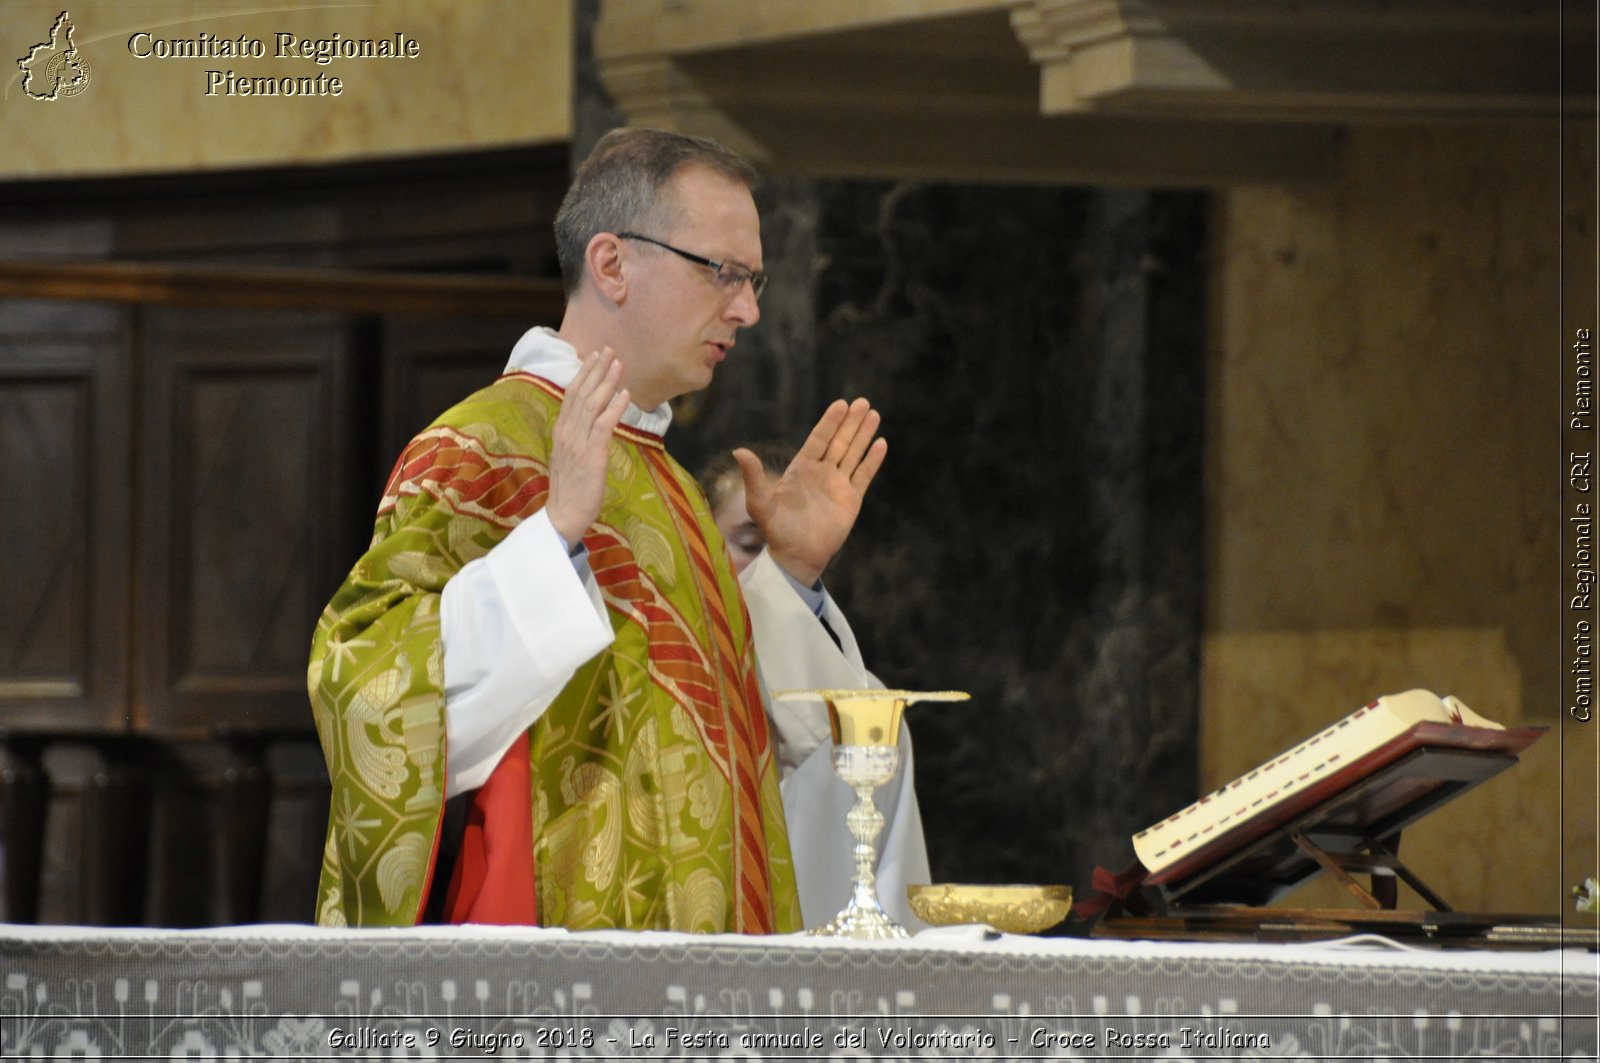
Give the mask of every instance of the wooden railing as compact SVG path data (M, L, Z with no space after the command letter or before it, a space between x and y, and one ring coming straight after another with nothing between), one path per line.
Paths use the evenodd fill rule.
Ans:
M0 260L0 297L101 301L126 303L306 310L359 314L446 316L512 316L558 321L565 301L561 283L555 279L482 275L402 273L385 271L320 268L285 268L211 264L178 264L120 261Z

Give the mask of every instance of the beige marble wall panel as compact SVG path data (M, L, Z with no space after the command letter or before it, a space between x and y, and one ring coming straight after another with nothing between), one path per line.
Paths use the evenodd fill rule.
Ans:
M60 69L87 71L81 90L68 95L48 70L51 57L66 51L61 30L52 46L36 54L28 88L15 62L51 38L61 6L13 0L1 28L0 179L88 176L319 162L559 141L571 136L572 10L568 0L386 0L380 3L237 3L220 0L81 0L70 5L71 39L82 63L62 62ZM278 34L293 34L297 44L339 39L382 41L405 50L415 41L417 58L333 57L327 64L282 54ZM282 93L286 76L295 80L296 95L237 95L239 79L271 79ZM236 49L240 38L260 44L265 57L216 55L223 46ZM161 58L159 51L186 49L192 53ZM57 88L56 99L34 98Z
M748 0L604 0L598 41L603 54L660 53L685 53L897 23L910 23L947 16L1007 8L1012 0L784 0L752 3Z
M1563 733L1560 765L1550 763L1545 770L1553 772L1559 768L1562 785L1562 848L1563 864L1560 874L1564 886L1576 886L1586 878L1600 879L1600 860L1596 840L1600 835L1600 739L1592 729L1598 725L1591 721L1586 727L1568 723ZM1593 914L1574 914L1567 908L1568 921L1592 927L1600 924L1600 918Z
M1208 591L1203 679L1202 782L1214 787L1378 695L1419 686L1457 695L1492 719L1559 726L1560 490L1558 181L1555 127L1498 125L1355 129L1348 134L1342 178L1324 187L1239 189L1222 201L1208 388ZM1559 733L1531 749L1526 763L1418 826L1405 848L1452 903L1464 909L1554 911L1560 902L1561 857L1593 860L1594 835L1563 828Z

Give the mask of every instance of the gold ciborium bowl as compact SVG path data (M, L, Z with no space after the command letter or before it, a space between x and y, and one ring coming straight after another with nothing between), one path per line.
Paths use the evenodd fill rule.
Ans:
M935 884L908 886L907 893L910 907L919 918L932 925L986 924L1001 932L1025 934L1039 933L1061 923L1070 911L1073 895L1071 886Z

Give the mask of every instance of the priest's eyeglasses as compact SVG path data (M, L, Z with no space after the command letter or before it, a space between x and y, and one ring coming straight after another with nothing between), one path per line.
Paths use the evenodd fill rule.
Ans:
M751 284L754 295L758 302L767 285L770 276L763 271L755 271L731 262L715 260L689 252L654 238L629 231L616 233L619 238L640 241L654 245L669 251L692 263L708 268L713 272L715 284L730 295L747 281Z

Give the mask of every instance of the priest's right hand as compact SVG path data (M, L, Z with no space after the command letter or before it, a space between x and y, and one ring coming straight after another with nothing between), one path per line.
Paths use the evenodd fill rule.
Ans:
M629 403L628 390L620 387L621 366L608 346L586 358L568 387L554 428L550 462L550 482L546 511L552 526L570 546L576 546L599 515L604 493L611 434Z

